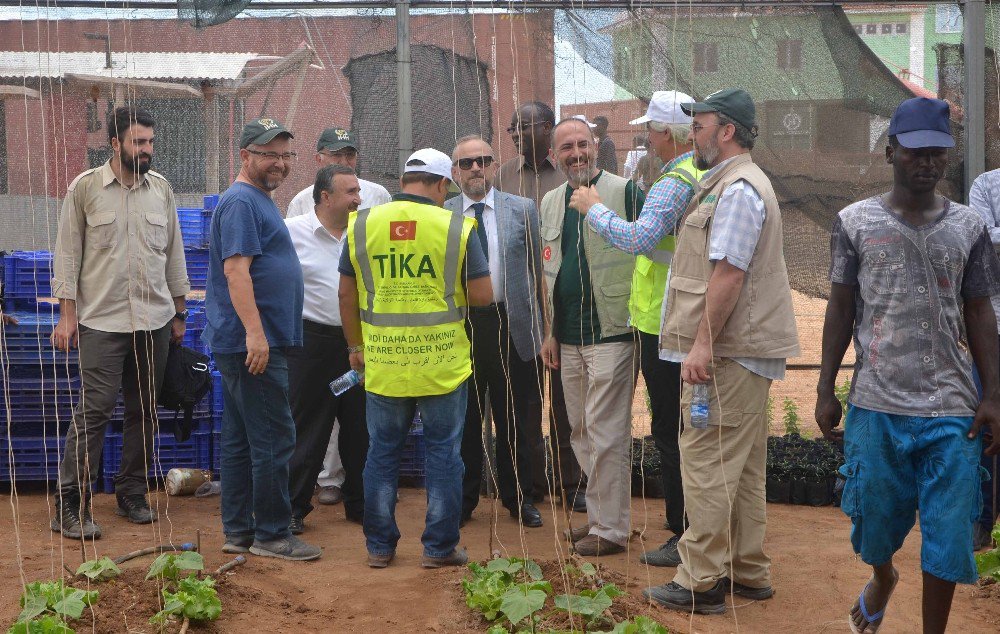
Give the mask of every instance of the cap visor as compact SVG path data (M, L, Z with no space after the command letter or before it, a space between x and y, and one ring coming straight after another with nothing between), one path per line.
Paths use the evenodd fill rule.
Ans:
M324 149L332 151L337 151L346 148L352 148L356 150L358 149L354 143L346 142L337 142L333 143L324 144L321 149Z
M269 130L259 136L251 142L251 144L258 145L265 145L282 134L287 134L290 138L294 138L291 132L284 129L276 129L274 130Z
M934 130L920 130L896 134L896 138L901 146L911 149L925 148L930 147L952 148L956 145L953 136L946 133Z
M681 110L686 114L690 116L697 113L710 112L717 112L716 108L708 104L700 102L695 102L693 103L681 104Z
M648 115L644 115L629 122L629 125L638 125L646 123L652 121L652 120Z

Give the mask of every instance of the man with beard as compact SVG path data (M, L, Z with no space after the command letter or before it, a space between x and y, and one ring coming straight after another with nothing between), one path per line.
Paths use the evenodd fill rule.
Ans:
M302 345L303 275L295 249L280 212L270 196L289 174L295 155L291 150L292 134L273 118L261 117L244 125L240 145L241 170L234 184L221 196L212 218L208 285L206 297L207 326L204 333L223 379L224 413L221 445L222 521L226 539L222 552L254 554L291 560L311 560L320 557L321 549L305 543L290 533L291 514L288 465L295 448L295 427L289 404L287 348Z
M496 190L531 199L538 209L545 194L565 183L566 179L550 157L552 129L556 126L554 113L548 105L538 101L522 104L513 115L511 125L507 130L520 154L502 164L496 174ZM540 423L536 428L526 427L532 452L532 462L534 466L533 485L536 501L541 501L549 488L545 465L548 452L554 466L555 490L564 494L569 505L577 512L586 512L583 475L572 449L570 437L571 433L559 369L550 369L549 374L549 447L547 448Z
M756 137L755 108L749 93L737 88L714 92L702 102L680 104L684 113L694 116L690 134L698 169L707 170L683 217L670 270L661 340L661 358L681 363L683 432L680 439L681 469L688 526L675 547L681 561L672 582L644 590L644 596L670 609L710 614L723 614L727 592L756 601L772 597L769 559L763 550L766 521L764 489L768 426L766 408L771 382L784 377L786 358L800 354L790 288L783 255L781 214L770 181L749 156ZM693 385L708 383L708 424L700 429L690 426Z
M837 215L831 237L831 291L824 324L822 367L817 391L816 420L826 438L844 437L846 462L840 471L846 478L841 508L852 520L851 543L874 572L852 608L848 619L852 632L875 632L883 626L886 607L900 576L892 560L913 526L919 509L923 582L923 633L942 633L946 628L956 583L975 583L979 577L973 555L973 527L982 507L980 456L986 431L989 455L1000 453L1000 407L997 326L990 299L1000 294L1000 262L991 244L986 224L976 211L937 194L936 185L946 172L949 149L956 145L950 129L949 104L939 99L914 98L901 102L890 120L885 158L894 171L891 191L850 205ZM835 435L843 410L834 393L837 371L853 335L856 357L845 430ZM973 360L980 374L983 399L978 398L972 370Z
M542 414L542 366L538 358L541 345L542 278L539 263L539 221L534 201L494 190L492 181L496 171L491 147L477 135L459 139L452 156L452 175L464 194L447 201L446 208L476 220L476 230L489 264L494 303L483 307L470 306L467 325L472 351L473 370L462 444L462 458L465 466L462 519L468 521L479 501L484 449L483 438L483 418L487 405L487 393L497 433L496 452L497 483L502 503L512 516L527 527L542 527L542 517L533 503L533 468L529 429L540 429Z
M597 147L587 121L572 118L561 121L553 131L552 151L569 182L547 193L541 207L542 260L547 286L547 322L551 328L542 350L542 359L548 367L560 368L572 434L571 441L578 460L587 474L587 524L571 532L578 554L598 556L623 552L630 533L630 475L631 405L639 360L629 319L628 300L635 257L612 247L585 222L581 193L595 187L603 203L621 217L633 222L645 199L633 181L596 169Z
M344 165L332 164L320 168L313 188L314 212L285 220L301 266L305 291L302 316L303 346L288 351L289 389L292 415L296 425L295 450L290 463L289 493L292 507L291 531L293 535L303 532L305 517L313 508L310 502L315 484L334 428L334 422L339 420L337 445L346 471L343 487L345 512L349 520L361 523L365 509L362 476L368 444L363 389L351 389L337 397L327 388L328 384L351 369L340 316L338 295L340 275L334 265L339 262L343 248L349 213L356 210L361 201L361 186L352 169Z
M52 292L60 301L60 318L50 338L57 350L68 350L79 346L82 393L69 430L60 471L56 511L50 527L70 538L100 538L101 529L92 519L89 507L91 484L98 475L107 427L121 388L125 405L121 467L115 481L118 514L142 525L157 520L146 499L148 469L152 462L156 392L163 382L169 343L181 341L185 328L185 294L190 290L173 191L164 177L150 169L154 137L154 118L144 110L121 106L108 118L107 129L113 154L108 163L79 175L69 186L61 214L55 253Z

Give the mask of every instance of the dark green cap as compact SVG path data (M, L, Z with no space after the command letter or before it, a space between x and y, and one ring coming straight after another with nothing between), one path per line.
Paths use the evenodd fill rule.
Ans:
M245 123L241 136L240 149L247 148L250 144L259 145L263 145L268 143L281 134L287 134L290 138L294 138L291 132L286 129L281 123L274 119L266 117L262 117Z
M690 115L707 112L718 112L741 124L751 131L755 125L755 107L751 96L745 91L741 89L724 89L713 93L700 102L682 104L681 108L684 113Z
M333 152L340 150L347 147L358 149L357 139L353 132L344 128L335 127L326 129L322 132L317 143L317 151L327 150Z

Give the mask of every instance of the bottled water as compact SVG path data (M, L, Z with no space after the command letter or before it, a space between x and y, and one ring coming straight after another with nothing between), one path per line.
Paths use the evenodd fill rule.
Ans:
M333 381L329 385L330 390L338 397L352 387L360 383L363 379L364 375L363 371L360 373L353 369Z
M709 413L709 406L710 400L708 383L696 384L692 386L692 396L690 414L690 419L691 427L697 429L704 429L708 427Z

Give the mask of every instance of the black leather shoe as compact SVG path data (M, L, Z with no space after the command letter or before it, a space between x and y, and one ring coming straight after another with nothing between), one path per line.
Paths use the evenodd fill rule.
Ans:
M724 614L726 609L724 588L721 580L712 588L703 592L694 592L674 582L659 586L647 588L642 593L644 597L664 607L684 612L692 612L700 614Z
M538 509L532 503L524 502L519 509L509 509L511 517L515 519L519 519L525 527L534 528L543 526L543 522L542 517Z
M574 512L581 513L587 513L587 508L585 492L581 491L574 496L567 494L567 498L572 498L572 508Z
M770 586L760 588L756 588L744 585L733 581L728 577L724 577L721 581L723 590L727 595L731 592L736 595L745 598L753 600L766 600L774 597L774 589Z

